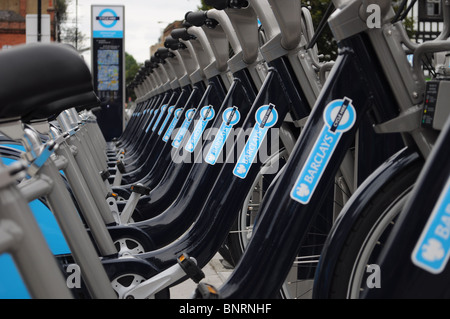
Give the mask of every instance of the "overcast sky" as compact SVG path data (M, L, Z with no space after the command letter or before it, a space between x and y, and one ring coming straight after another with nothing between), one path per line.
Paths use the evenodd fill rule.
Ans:
M91 5L125 5L125 50L135 58L139 64L150 58L150 46L157 43L163 29L170 23L176 20L182 20L186 12L191 11L196 11L201 4L201 0L78 0L78 28L89 38L85 44L89 46L91 37ZM74 21L76 14L76 4L77 0L70 0L70 4L68 8L69 22ZM90 62L90 57L89 52L85 52L86 60Z

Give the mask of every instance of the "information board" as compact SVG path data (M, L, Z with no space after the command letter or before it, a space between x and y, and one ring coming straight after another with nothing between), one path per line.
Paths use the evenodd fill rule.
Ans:
M121 135L123 127L125 96L125 82L124 57L125 52L124 45L124 6L103 6L91 5L92 25L92 43L91 47L92 53L92 67L94 86L97 94L101 101L101 110L96 112L97 120L106 140L111 141L112 139Z

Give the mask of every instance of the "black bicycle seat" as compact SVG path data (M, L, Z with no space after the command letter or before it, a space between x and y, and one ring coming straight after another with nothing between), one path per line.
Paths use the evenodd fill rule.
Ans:
M82 102L87 96L91 102L93 98L92 78L88 67L77 51L67 45L52 43L50 44L30 44L17 46L0 52L0 118L13 118L20 117L24 119L37 118L35 117L47 118L73 106L74 101Z
M83 99L76 101L75 100L74 106L77 112L81 112L81 111L85 110L89 111L98 108L101 104L101 102L96 93L92 91L83 95ZM83 103L78 103L81 102Z
M89 92L83 93L76 95L71 96L55 101L45 104L35 109L27 115L22 117L22 122L27 122L31 120L45 119L52 120L57 116L63 111L73 107L79 112L83 110L89 110L100 105L100 100L93 90Z

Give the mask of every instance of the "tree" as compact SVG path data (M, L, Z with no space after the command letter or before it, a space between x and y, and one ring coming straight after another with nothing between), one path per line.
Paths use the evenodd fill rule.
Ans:
M328 61L336 59L337 55L337 44L333 37L332 33L327 22L319 37L317 41L317 45L319 54L323 56L322 60ZM305 2L306 7L310 10L313 23L315 29L317 29L329 5L331 0L309 0Z
M125 53L125 82L126 82L125 86L127 87L133 80L135 76L138 72L140 68L140 66L136 61L134 57L126 52ZM127 90L127 101L130 96L132 100L133 100L137 99L133 90Z
M201 0L201 4L202 5L198 6L198 10L205 11L210 10L208 9L213 9L213 7L209 5L205 4L205 0Z
M72 0L55 0L55 9L56 21L58 32L57 41L70 44L78 49L83 48L84 43L87 38L86 35L79 30L76 24L76 20L68 21L67 10L68 6L71 4Z
M396 13L397 14L404 15L402 22L408 35L410 39L414 39L416 34L415 26L415 22L413 16L409 14L410 15L405 14L406 9L405 7L399 14L398 11L400 10L400 0L395 0L391 3L393 4L393 8ZM410 10L410 14L411 12L413 10Z
M84 43L87 39L85 34L81 32L78 28L72 26L70 27L63 26L62 28L61 41L62 42L73 45L77 50L82 50L84 47Z
M67 8L68 4L67 4L66 0L56 0L54 4L55 10L55 27L57 31L57 42L61 42L61 25L63 22L67 20Z

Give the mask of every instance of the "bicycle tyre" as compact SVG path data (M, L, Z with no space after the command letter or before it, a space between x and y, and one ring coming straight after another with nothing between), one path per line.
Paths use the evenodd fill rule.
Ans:
M276 177L277 174L263 174L261 171L256 177L240 211L236 219L224 244L219 252L229 264L235 267L242 256L252 235L252 228L258 216L259 206L265 194ZM278 161L279 173L286 162L285 156L286 156L285 151L281 151L279 160Z
M383 247L383 243L387 238L394 224L396 218L400 212L419 174L422 167L422 163L415 163L412 167L401 172L398 176L382 187L355 221L336 262L334 269L331 274L332 277L330 286L329 299L337 299L358 298L359 294L365 289L373 289L376 287L368 287L367 282L367 278L370 274L370 272L363 270L362 266L366 267L371 262L376 261L378 255ZM364 278L366 278L366 285L364 285Z

